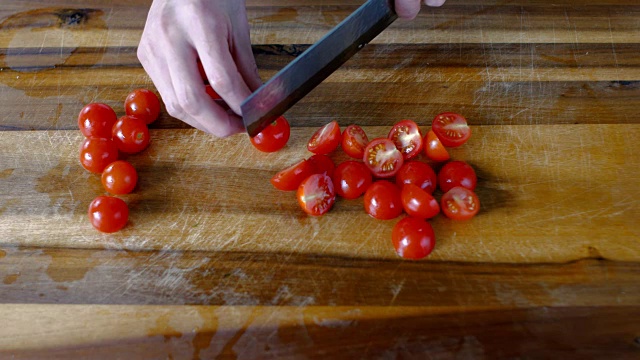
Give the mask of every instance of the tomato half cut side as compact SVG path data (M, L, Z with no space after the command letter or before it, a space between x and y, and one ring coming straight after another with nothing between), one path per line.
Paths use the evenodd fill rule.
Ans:
M477 177L474 169L468 164L462 161L452 161L445 164L440 170L438 174L438 184L442 192L446 192L455 187L459 186L464 187L470 190L475 190L477 183Z
M328 154L334 151L340 144L342 138L339 124L334 120L319 129L313 134L308 143L307 147L309 151L315 154Z
M441 210L449 219L463 221L473 218L479 211L480 203L478 197L473 191L463 187L454 187L443 195L441 201Z
M362 159L364 152L365 148L369 142L369 140L365 132L360 126L351 124L343 131L342 138L342 143L341 143L343 151L350 157L357 159Z
M426 221L422 219L408 217L399 221L394 227L392 231L392 242L397 253L401 258L416 260L421 259L430 254L435 246L435 235L432 226Z
M425 149L425 153L429 159L434 161L441 162L449 160L450 156L448 152L442 143L432 129L427 134L425 138L425 143L424 147Z
M426 163L415 160L413 161L405 162L396 175L396 184L401 187L405 184L414 184L430 194L434 192L437 186L437 177L435 171Z
M250 137L250 140L254 147L260 151L270 153L278 151L286 145L290 137L290 126L287 120L282 116L280 116L258 134L254 137Z
M465 118L459 114L450 112L446 112L437 115L432 122L432 129L445 147L458 147L465 143L471 135L471 130Z
M412 158L419 154L423 146L423 137L417 124L411 120L402 120L394 125L388 134L388 138L393 141L395 145L402 154L404 159L407 160Z
M440 207L438 202L432 195L413 184L406 184L402 187L401 194L401 198L404 210L409 215L417 218L428 219L436 216L440 211Z
M284 191L292 191L297 190L302 181L314 173L314 168L305 158L303 160L279 172L270 179L272 185L277 189Z
M359 197L365 193L365 192L372 183L372 176L369 170L363 163L354 161L345 161L337 166L332 177L336 194L346 199L354 199Z
M403 165L404 159L402 154L391 140L387 138L376 138L369 143L365 149L363 157L363 163L367 166L374 176L381 178L394 177Z
M400 191L396 185L386 180L379 180L370 185L364 195L364 203L365 211L371 216L377 219L384 220L394 219L402 214L403 208L400 193Z
M335 202L336 197L332 181L330 177L324 174L314 174L305 179L300 185L297 191L297 197L300 207L308 214L314 216L319 216L324 214L329 211Z

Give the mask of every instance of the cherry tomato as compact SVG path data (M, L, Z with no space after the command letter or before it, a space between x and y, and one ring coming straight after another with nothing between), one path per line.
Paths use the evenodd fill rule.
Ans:
M402 166L396 175L396 183L399 187L405 184L412 184L416 185L431 195L435 190L437 185L437 176L433 169L426 163L419 161L408 161Z
M206 93L214 100L222 100L221 96L215 91L211 85L206 85L205 88Z
M440 211L440 207L437 200L432 195L413 184L406 184L402 186L401 194L401 198L404 210L409 216L425 219L431 218L437 215Z
M330 177L333 175L335 169L335 165L333 161L329 156L321 154L312 155L308 160L314 168L314 173L325 174Z
M456 220L467 220L475 216L478 212L480 208L480 203L478 197L473 191L463 187L454 187L443 195L441 201L441 207L444 214L449 218Z
M118 159L118 149L116 143L110 139L91 137L85 139L82 144L80 150L80 161L83 167L87 170L94 173L101 173L106 166Z
M104 187L109 193L118 195L131 193L136 185L138 178L136 170L128 161L118 160L108 165L104 170L102 174L101 181Z
M364 154L364 150L369 142L367 135L361 127L357 125L350 125L343 131L342 138L342 148L347 155L353 158L358 159L362 159Z
M399 170L402 166L404 161L402 153L399 151L391 140L387 138L376 138L369 143L365 149L363 160L364 164L367 166L374 176L382 178L387 178L396 175Z
M310 215L319 216L324 214L329 211L335 202L335 193L332 181L329 176L322 174L315 174L310 176L301 183L297 191L297 195L298 203L304 211Z
M444 165L438 173L438 183L442 192L446 192L453 188L453 187L460 186L464 187L470 190L474 190L476 188L477 178L475 171L470 165L462 161L451 161Z
M388 138L393 141L396 147L402 154L404 159L407 160L414 157L419 154L422 149L423 143L422 135L418 126L413 120L402 120L394 125L388 135Z
M134 116L140 118L147 124L154 122L157 119L160 112L160 102L156 94L149 90L145 89L136 89L127 96L124 104L126 115Z
M429 159L440 162L449 160L450 156L448 152L432 129L427 134L425 138L425 143L424 147L425 149L425 153Z
M372 177L370 172L366 166L363 163L354 161L345 161L337 166L332 178L336 194L347 199L354 199L360 197L368 188L372 183Z
M471 135L471 131L466 119L461 115L449 112L439 114L435 117L432 123L432 129L445 147L458 147L465 143Z
M432 226L426 221L422 219L408 217L399 221L394 227L392 231L392 241L398 255L404 258L416 260L424 258L431 253L435 245L435 235Z
M292 191L297 190L302 181L313 174L315 169L310 162L305 159L279 172L271 178L271 183L275 188L284 191Z
M315 132L310 139L307 146L308 150L316 154L328 154L332 152L340 145L341 139L341 135L340 128L337 122L334 120L324 126Z
M80 130L85 137L111 138L111 129L117 120L117 116L114 110L109 105L101 103L90 103L83 107L80 112L78 118L78 125Z
M277 151L283 148L287 143L290 137L290 126L287 120L282 116L280 116L262 131L254 137L250 138L251 143L260 151L269 153Z
M208 78L205 71L200 59L197 59L197 65L200 76L204 83L207 84L209 83Z
M109 196L99 196L93 200L89 206L88 213L89 219L92 225L98 230L105 233L113 233L123 228L128 221L129 211L127 204L121 199Z
M364 203L365 211L371 216L377 219L384 220L394 219L402 213L403 209L400 193L400 191L396 185L386 180L379 180L370 185L364 195Z
M150 137L148 127L144 121L136 117L126 115L117 120L112 130L113 139L120 151L131 154L140 152L148 146L150 142Z

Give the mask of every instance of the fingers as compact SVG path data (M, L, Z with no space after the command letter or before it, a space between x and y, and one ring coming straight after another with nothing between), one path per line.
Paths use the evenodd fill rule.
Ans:
M442 6L445 2L445 0L426 0L424 1L425 5L427 5L433 7L437 7Z
M421 4L420 0L397 0L395 3L395 10L399 17L403 19L410 20L416 17L420 10Z
M262 85L263 83L258 73L258 70L252 50L250 38L249 24L246 15L246 9L241 6L242 14L239 14L238 22L233 30L232 45L232 55L235 60L238 70L251 91L254 91Z

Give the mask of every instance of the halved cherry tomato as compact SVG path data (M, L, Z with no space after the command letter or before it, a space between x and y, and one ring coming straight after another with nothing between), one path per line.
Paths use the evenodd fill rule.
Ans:
M372 177L370 172L366 166L363 163L354 161L345 161L337 166L332 178L336 194L346 199L355 199L365 193L365 192L372 183Z
M312 155L308 160L314 168L314 173L325 174L330 177L333 175L335 169L335 165L333 161L329 156L321 154Z
M316 154L328 154L332 152L340 145L341 139L341 134L339 124L334 120L324 126L315 132L310 139L307 146L308 150Z
M441 207L444 214L449 218L456 220L467 220L475 216L479 212L480 204L478 197L473 191L463 187L454 187L443 195L441 201Z
M450 155L437 136L432 129L427 134L425 138L425 143L424 147L425 149L425 153L429 159L440 162L445 161L450 159Z
M116 143L110 139L91 137L85 139L82 144L80 150L80 161L83 167L87 170L94 173L101 173L105 167L118 159L118 149Z
M375 177L386 178L394 176L402 166L404 161L402 153L399 151L391 140L387 138L376 138L369 143L365 149L363 157L363 161Z
M431 253L435 245L435 235L432 226L426 221L422 219L408 217L399 221L394 227L392 231L392 242L398 255L404 258L416 260L424 258Z
M260 151L269 153L277 151L283 148L287 143L290 137L290 126L287 120L282 116L280 116L262 131L254 137L250 138L251 143Z
M118 195L131 193L136 185L138 178L137 172L133 166L129 162L122 160L118 160L108 165L104 170L101 177L101 181L104 187L109 193Z
M205 92L214 100L222 100L221 96L215 91L211 85L206 85L205 88Z
M335 202L336 197L332 181L329 176L322 174L315 174L310 176L301 183L297 191L297 195L298 203L305 212L313 216L319 216L324 214L329 211Z
M160 112L160 102L156 94L147 89L136 89L129 94L125 100L124 104L126 115L135 116L143 120L147 125L153 122L157 119Z
M477 178L475 171L470 165L462 161L451 161L444 165L438 173L438 183L442 192L446 192L453 188L453 187L460 186L464 187L470 190L474 190L476 188Z
M407 160L414 157L419 154L422 149L423 141L422 135L418 126L413 120L402 120L394 125L388 135L388 138L393 141L396 147L402 154L404 159Z
M412 184L416 185L431 195L435 190L437 186L437 176L433 169L426 163L417 160L413 161L405 162L396 175L396 183L400 187L405 184Z
M148 146L150 142L150 137L148 128L146 124L143 120L133 116L126 115L117 120L112 130L113 139L120 151L131 154L140 152Z
M127 204L121 199L109 196L99 196L90 203L88 210L89 219L92 225L99 231L107 233L113 233L123 228L128 221L129 211Z
M90 103L83 107L80 112L78 118L78 125L80 130L85 137L112 138L111 129L117 120L117 116L114 110L109 105L102 103Z
M370 185L364 196L364 203L365 211L371 216L377 219L384 220L394 219L402 213L403 209L400 193L400 191L396 185L386 180L379 180Z
M435 117L432 123L432 129L445 147L457 147L465 143L471 135L471 130L466 119L461 115L456 113L447 112L439 114Z
M292 191L297 190L302 181L314 173L314 168L311 163L304 159L303 160L279 172L271 178L271 183L275 188L284 191Z
M367 135L361 127L357 125L350 125L343 131L342 138L342 148L345 153L349 156L356 159L362 159L364 154L364 150L369 142Z
M401 194L401 198L404 210L409 215L417 218L428 219L437 215L440 211L440 207L437 200L432 195L413 184L406 184L402 186Z

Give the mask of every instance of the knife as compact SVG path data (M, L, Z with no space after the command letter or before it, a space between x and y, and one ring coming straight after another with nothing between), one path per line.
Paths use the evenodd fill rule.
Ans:
M274 76L249 96L241 105L244 124L249 136L255 136L313 89L394 21L397 17L391 0L369 0L361 6L322 38L297 57Z

